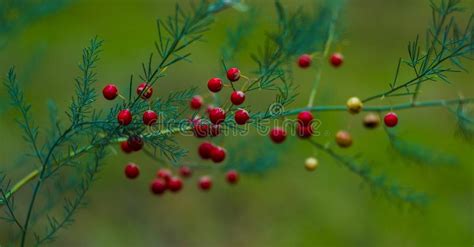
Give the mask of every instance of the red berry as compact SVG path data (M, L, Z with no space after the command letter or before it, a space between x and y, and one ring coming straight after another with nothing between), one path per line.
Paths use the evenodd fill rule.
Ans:
M208 89L212 92L216 93L220 91L222 89L223 85L223 83L221 79L219 78L211 78L208 82Z
M124 109L119 112L117 116L117 119L120 125L124 125L125 126L129 125L132 121L132 114L130 110L128 109Z
M136 164L132 163L128 163L130 164L127 164L124 171L127 178L132 179L133 179L139 176L139 168Z
M287 134L285 130L281 128L277 127L276 127L271 130L269 135L271 140L275 143L281 143L284 141L285 141Z
M148 84L144 82L138 86L136 91L138 96L139 94L141 98L146 100L150 98L152 96L153 92L153 88ZM141 92L144 91L143 93Z
M210 156L213 162L218 163L222 162L225 159L226 155L226 150L224 148L220 147L216 147L211 150Z
M103 95L105 99L110 100L114 100L118 95L118 89L116 85L114 84L107 84L103 89Z
M150 186L150 191L151 189L152 193L159 195L163 194L166 190L167 188L167 184L165 180L161 178L157 178L153 180Z
M335 53L331 55L330 59L330 63L335 67L340 67L338 66L342 65L343 61L343 55L339 53Z
M210 159L211 157L211 153L212 151L215 147L212 143L208 142L204 142L199 145L198 152L201 158L204 159Z
M132 150L131 148L128 144L128 141L124 141L120 143L120 146L123 152L128 154L129 153L133 152L133 148Z
M151 126L155 124L158 118L158 117L157 113L151 110L148 110L144 112L143 117L143 123L146 125Z
M312 57L308 54L305 54L301 55L298 59L298 64L300 68L307 68L311 65L312 61Z
M170 170L166 169L159 169L157 173L157 177L166 180L164 181L168 181L170 180L172 176L172 172Z
M191 121L193 125L193 132L196 137L200 138L205 137L208 135L209 131L209 125L207 124L203 124L201 119L197 118L192 120Z
M212 185L212 181L210 177L206 176L204 176L199 179L199 184L198 182L199 187L203 190L204 190L208 191L207 190L211 189Z
M248 112L246 110L242 109L238 109L235 113L234 118L237 124L242 125L246 123L249 119L250 118Z
M386 114L384 118L384 122L387 127L395 127L398 123L398 118L397 114L393 112L390 112Z
M207 107L206 112L209 114L212 109L216 107L215 106L211 104L210 103Z
M216 107L209 111L209 117L210 121L214 124L218 124L222 123L225 119L226 115L225 111L222 108Z
M174 192L178 192L182 187L182 180L180 178L176 177L171 177L167 183L167 187L171 190L170 191Z
M245 100L245 94L241 91L233 91L231 95L231 102L235 105L241 105Z
M203 98L201 96L197 95L196 95L194 96L193 96L190 102L190 106L192 109L199 110L201 107L203 103Z
M187 178L191 176L192 175L192 171L189 167L185 166L181 166L183 167L180 167L179 172L182 177Z
M229 81L234 82L239 80L240 78L240 71L239 69L234 67L235 68L231 68L227 70L227 77Z
M239 175L237 171L233 170L231 170L227 172L226 177L227 181L231 184L235 184L237 183L239 179Z
M312 136L313 132L313 127L312 125L304 126L298 123L297 128L297 135L301 138L308 138Z
M299 124L304 125L302 126L307 126L311 124L313 120L313 116L311 112L309 111L302 111L304 112L300 112L297 117L298 119Z
M129 137L127 141L128 142L128 146L134 151L138 151L142 149L144 145L143 138L137 135L133 135Z

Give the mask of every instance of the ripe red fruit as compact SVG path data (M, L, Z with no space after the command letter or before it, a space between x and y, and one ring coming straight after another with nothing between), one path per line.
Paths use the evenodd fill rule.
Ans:
M193 125L193 132L195 136L199 138L206 137L209 133L209 125L207 124L203 124L201 119L197 118L199 119L195 119L191 120L191 121Z
M199 179L198 185L202 190L206 190L206 191L210 189L211 189L212 185L212 181L210 177L206 176L204 176Z
M118 89L116 85L114 84L107 84L103 89L103 95L105 99L110 100L114 100L118 95Z
M218 163L222 162L225 159L226 155L226 150L224 148L220 147L214 147L211 151L210 156L213 162Z
M220 133L220 125L209 125L209 135L213 137L218 136Z
M229 81L234 82L239 80L240 78L240 71L239 69L234 67L235 68L231 68L227 70L227 77Z
M165 180L161 178L157 178L153 180L150 186L150 191L151 189L152 193L159 195L163 194L166 190L167 188L167 184Z
M339 53L335 53L331 55L330 59L330 63L335 67L340 67L338 66L342 65L343 61L343 55Z
M300 68L307 68L311 65L312 61L312 57L308 54L305 54L301 55L298 59L298 64Z
M136 164L132 163L128 163L130 164L127 164L124 171L127 178L132 179L133 179L139 176L139 168Z
M182 180L180 178L176 177L171 177L167 183L167 187L171 190L170 191L174 192L178 192L182 187Z
M239 179L239 175L237 171L233 170L231 170L227 172L226 177L227 181L231 184L235 184L237 183Z
M133 152L133 148L132 150L131 148L128 144L128 141L124 141L120 143L121 150L125 153L128 153L126 154Z
M241 105L245 100L245 94L241 91L233 91L231 95L231 102L235 105Z
M197 95L196 95L194 96L193 96L190 102L190 106L192 109L199 110L201 107L203 103L203 98L201 96Z
M313 120L313 116L311 112L309 111L302 111L304 112L300 112L297 117L298 119L298 123L302 125L303 126L307 126L311 124Z
M152 96L153 92L153 88L148 84L144 82L138 86L136 91L138 96L139 94L141 98L146 100L150 98ZM142 92L143 90L143 94Z
M211 78L208 82L208 89L212 92L216 93L220 91L222 89L223 85L223 83L221 79L219 78Z
M210 159L211 157L211 153L212 151L215 147L212 143L208 142L204 142L200 144L198 148L198 152L201 158L204 159Z
M237 124L242 125L246 123L249 119L250 118L248 112L246 110L242 109L238 109L235 113L234 118Z
M172 176L172 172L170 170L166 169L159 169L157 173L157 177L166 180L164 181L168 181L170 180Z
M128 109L124 109L119 112L117 116L117 119L120 125L124 125L125 126L129 125L132 121L132 114L130 110Z
M183 167L180 167L179 172L182 177L187 178L191 176L192 175L192 171L189 167L185 166L181 166Z
M144 112L143 117L143 123L146 125L151 126L155 124L158 118L158 117L157 113L151 110L148 110Z
M384 118L384 122L387 127L395 127L398 123L398 118L397 114L393 112L390 112L386 114Z
M281 128L277 127L276 127L272 129L269 134L270 139L275 143L281 143L284 141L285 141L287 134L285 130Z
M313 127L312 125L304 126L298 123L297 128L297 135L301 138L308 138L312 136L313 132Z
M137 135L131 135L133 136L129 136L128 141L127 139L128 145L133 151L138 151L142 149L144 145L143 138Z
M225 119L226 115L225 111L222 108L216 107L209 111L209 117L210 121L214 124L218 124L222 123Z

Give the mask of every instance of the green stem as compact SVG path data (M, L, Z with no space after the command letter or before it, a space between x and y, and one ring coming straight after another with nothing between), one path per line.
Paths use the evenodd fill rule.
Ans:
M395 110L402 110L414 108L431 107L441 107L445 106L470 103L474 103L474 96L473 98L442 100L436 100L416 102L415 104L409 103L405 103L394 105L364 106L363 111L373 111L377 112ZM282 114L285 116L295 115L303 111L308 111L319 112L326 111L328 112L347 111L347 106L343 105L327 105L323 106L316 106L293 109ZM19 190L37 177L38 177L40 170L36 169L31 172L22 179L16 183L8 193L6 193L5 199L10 198ZM163 135L178 133L190 130L190 127L178 127L176 128L154 132L144 135L144 139L151 138ZM97 147L91 144L70 155L67 159L76 158ZM126 141L127 137L122 137L111 140L110 143L116 143ZM56 165L61 164L60 160Z
M322 59L326 58L329 52L330 48L331 45L334 38L335 28L335 23L337 19L338 15L338 10L334 10L333 16L328 32L328 37L325 43ZM314 80L312 88L308 102L308 107L309 107L313 106L315 97L317 93L317 91L319 87L321 76L321 69L317 67L317 71L315 80Z

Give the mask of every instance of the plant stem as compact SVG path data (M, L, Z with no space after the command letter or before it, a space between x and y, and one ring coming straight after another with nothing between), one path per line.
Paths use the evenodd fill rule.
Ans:
M338 15L338 10L334 10L333 16L328 32L328 37L325 43L323 54L321 60L326 58L329 52L330 48L330 47L334 38L335 28L335 23L337 19ZM321 77L321 69L317 68L316 78L315 78L308 102L308 107L309 107L313 106L314 100L317 93L317 90L319 86Z
M416 102L414 105L412 102L395 105L364 106L363 111L375 111L377 112L393 110L402 110L414 108L429 107L437 107L467 103L474 103L474 97L472 98L444 100L436 100ZM347 111L347 106L343 105L325 105L323 106L316 106L294 109L283 113L283 116L295 115L303 111L312 111L314 112L331 111L335 112L340 111ZM5 199L11 198L15 193L38 176L41 170L37 169L31 172L15 184L10 191L5 194ZM178 127L176 128L153 132L144 136L144 139L165 135L189 131L191 127ZM68 159L77 157L97 147L91 144L70 155ZM110 143L116 143L126 141L127 137L122 137L111 140ZM56 165L62 164L60 160ZM1 207L5 204L1 204L0 207Z

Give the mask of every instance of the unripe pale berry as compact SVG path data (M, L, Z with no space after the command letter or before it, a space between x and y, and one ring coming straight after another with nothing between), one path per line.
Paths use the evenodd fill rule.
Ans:
M130 110L128 109L124 109L119 112L117 116L117 119L120 125L126 126L130 124L132 121L132 114Z
M150 98L152 98L151 97L153 93L153 88L148 84L144 82L138 86L136 92L138 96L139 94L141 98L146 100ZM143 90L143 94L142 92Z
M191 177L192 173L192 170L187 166L182 166L181 168L180 166L179 172L180 176L184 177L185 178Z
M299 123L298 122L296 130L298 137L302 138L303 139L310 138L313 134L313 126L311 125L304 126Z
M227 77L229 81L234 82L239 80L240 78L240 70L237 68L231 68L227 70Z
M241 105L245 100L245 94L241 91L233 91L231 95L231 100L232 104L237 105Z
M362 109L363 108L363 104L361 100L358 98L356 97L352 97L348 99L347 104L346 103L349 112L353 114L359 113Z
M204 142L200 144L198 148L198 153L202 159L210 159L211 157L211 153L212 151L215 147L212 143L208 142Z
M127 164L124 170L125 174L127 178L132 179L137 178L139 175L139 168L136 164L132 163L128 163L130 164Z
M191 109L198 110L202 107L203 102L203 98L199 95L194 95L196 96L193 96L190 102L190 105Z
M138 151L142 149L144 145L144 143L143 138L138 135L130 135L127 141L128 142L128 146L134 151Z
M226 178L228 182L228 183L232 184L236 184L237 183L239 179L239 175L237 171L233 170L231 170L226 173Z
M372 129L377 127L380 123L380 118L378 114L372 113L368 113L368 114L364 116L363 123L366 128Z
M349 132L342 130L341 130L336 133L336 142L340 147L345 148L350 147L352 144L352 138Z
M275 127L270 131L269 136L270 138L273 142L278 144L283 142L284 141L285 141L287 134L285 130L281 128L277 127Z
M103 89L103 95L105 99L110 100L114 100L118 95L118 89L116 85L114 84L107 84Z
M210 189L211 189L212 185L212 181L210 177L208 176L202 176L199 180L198 184L199 188L205 191L206 191Z
M131 148L128 144L128 141L124 141L120 143L121 150L125 153L128 153L126 154L133 152L133 148L132 150Z
M161 195L162 194L166 191L167 187L167 183L164 179L160 178L155 178L150 185L150 188L151 192L157 195Z
M237 124L242 125L244 125L250 119L249 114L246 110L242 109L238 109L235 113L234 118Z
M392 128L390 127L395 127L398 123L398 118L397 114L393 112L390 112L386 114L384 118L384 122L386 126Z
M307 126L311 124L313 120L313 116L311 112L309 111L302 111L304 112L300 112L297 117L298 119L299 124L301 124L303 126Z
M225 111L222 108L216 107L209 111L209 117L210 121L214 124L218 124L222 123L225 119L226 115Z
M223 162L226 156L226 150L224 148L220 147L216 146L218 147L214 147L211 151L210 156L213 162L218 163Z
M170 191L175 192L179 192L177 191L181 190L183 184L181 179L177 177L171 177L167 183L167 187L168 187Z
M157 113L151 110L148 110L144 112L143 117L143 123L146 125L151 126L155 124L158 118L158 117Z
M166 169L162 169L164 168L160 169L159 169L157 173L157 177L166 180L164 181L168 181L170 180L172 176L172 172L170 170Z
M298 59L298 64L300 68L307 68L311 65L312 61L312 57L308 54L305 54L301 55Z
M310 157L305 160L305 166L306 170L310 171L314 171L318 166L319 164L317 159L313 157Z
M342 65L343 61L343 55L339 53L335 53L333 54L332 54L330 58L330 62L333 66L337 68L338 67Z
M211 78L208 82L208 89L212 92L216 93L220 91L222 89L223 85L223 83L221 79L219 78Z

